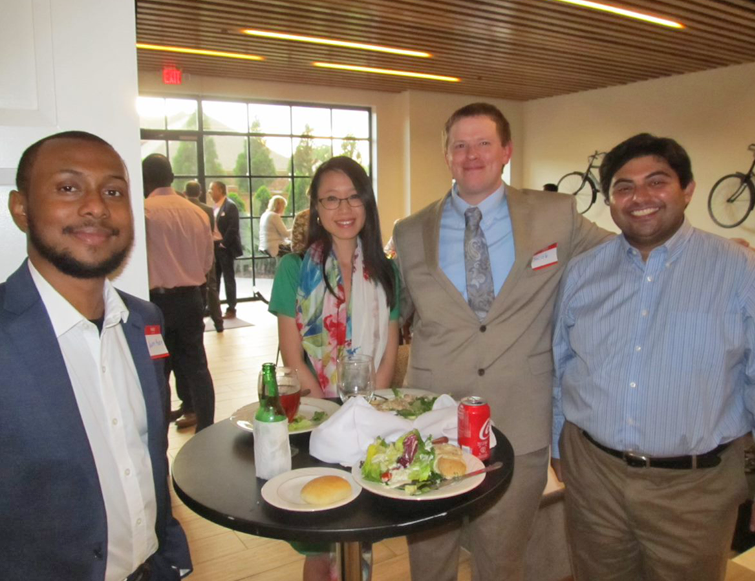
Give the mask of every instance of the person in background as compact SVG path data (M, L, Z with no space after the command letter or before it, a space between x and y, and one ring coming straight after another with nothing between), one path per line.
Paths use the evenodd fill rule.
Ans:
M195 205L177 195L171 186L174 177L169 160L161 154L152 154L142 161L145 201L145 215L150 294L150 300L161 309L165 318L165 340L170 357L166 366L166 382L171 370L175 373L177 385L185 385L190 396L183 403L182 417L176 420L176 427L187 428L196 425L197 432L214 423L215 395L203 343L204 327L201 287L206 282L206 274L212 266L213 256L212 234L208 217Z
M260 219L259 249L273 257L277 257L280 254L291 252L291 231L285 225L281 217L285 210L287 203L286 198L276 195L271 197L267 209L262 215Z
M206 283L202 289L204 309L205 313L209 313L217 332L221 333L224 329L222 313L220 305L217 274L214 259L213 264L206 276ZM200 201L202 190L201 185L195 181L190 181L185 186L185 192L187 199L198 207L207 215L210 222L211 231L215 229L215 218L213 208Z
M308 236L309 209L305 209L295 215L292 226L291 233L291 246L292 252L302 254L306 251Z
M168 486L167 437L167 402L163 371L162 315L155 305L119 291L107 280L122 268L132 247L134 233L127 168L117 152L102 138L86 132L70 131L49 136L28 147L21 157L16 177L17 189L10 192L8 208L15 223L26 235L28 258L0 287L0 461L3 467L0 484L0 556L4 581L71 579L83 581L175 581L192 570L187 540L180 525L172 516Z
M513 154L509 123L494 105L475 102L456 111L447 120L444 131L445 157L455 184L444 197L395 225L394 238L403 286L401 314L404 321L414 314L410 357L405 382L408 386L449 394L458 400L469 395L481 396L489 403L494 424L508 437L515 451L515 471L509 488L485 513L467 520L475 581L523 580L526 546L546 482L549 457L552 382L551 317L560 279L567 261L611 236L578 214L573 197L533 191L521 192L502 182L502 170ZM450 581L456 579L463 522L455 522L441 529L408 536L413 581Z
M545 183L543 187L543 191L550 192L558 192L558 187L556 184L552 183Z
M723 581L738 508L747 496L742 437L755 427L755 258L752 251L721 237L693 228L684 215L695 188L690 160L685 150L674 140L641 133L614 147L600 163L600 185L622 235L572 260L564 276L555 313L553 348L555 364L553 447L555 473L564 479L567 526L575 580L611 579L618 581Z
M240 223L238 207L227 196L227 189L225 183L216 180L210 184L210 194L214 202L215 226L213 233L215 251L216 278L219 286L221 274L224 282L227 305L225 318L234 318L236 314L237 295L234 263L235 259L243 254L243 249L240 237Z

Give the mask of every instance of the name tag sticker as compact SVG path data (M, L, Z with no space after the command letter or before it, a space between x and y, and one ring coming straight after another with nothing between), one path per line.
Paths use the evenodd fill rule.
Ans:
M159 325L145 326L145 336L149 352L152 359L156 359L168 357L169 354L162 337Z
M557 243L555 243L534 254L531 264L532 270L538 270L558 263L557 252Z

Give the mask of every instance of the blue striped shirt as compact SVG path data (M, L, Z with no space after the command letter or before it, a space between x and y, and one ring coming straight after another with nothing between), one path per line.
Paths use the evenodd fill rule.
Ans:
M483 215L480 225L485 236L489 252L495 295L499 293L513 265L515 257L515 248L510 215L505 190L505 184L503 184L477 206ZM439 267L467 301L465 257L464 252L465 218L464 214L466 209L472 206L459 197L456 184L454 184L451 195L444 206L441 219L439 241Z
M722 238L693 228L687 220L669 241L651 251L646 263L621 235L571 260L563 277L555 314L553 349L555 361L553 451L558 458L557 444L565 419L588 432L595 440L611 448L661 457L704 453L747 432L752 427L755 404L755 253Z

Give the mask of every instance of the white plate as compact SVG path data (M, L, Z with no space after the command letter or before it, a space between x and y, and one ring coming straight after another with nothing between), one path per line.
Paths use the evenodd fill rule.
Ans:
M297 415L302 415L310 420L316 411L325 411L328 415L327 420L341 407L336 403L331 401L318 398L302 397ZM259 402L255 402L239 409L230 416L230 420L242 429L248 431L253 431L253 422L254 416L259 407ZM297 434L311 432L318 424L314 426L289 432L291 434Z
M378 495L390 498L405 500L423 501L447 498L459 495L474 489L484 481L486 474L480 474L457 482L439 489L430 491L420 495L411 495L404 491L396 488L391 488L383 484L367 481L362 477L360 463L358 463L352 467L352 475L357 484L365 489ZM485 467L482 461L470 454L463 452L463 458L466 464L468 473Z
M361 488L347 471L333 468L319 467L313 468L296 469L276 476L264 484L261 490L262 497L270 504L281 509L300 512L312 512L332 509L350 503L360 494ZM348 481L351 487L351 495L345 499L326 505L314 505L308 504L301 499L301 490L307 483L315 478L326 475L337 476L341 477Z

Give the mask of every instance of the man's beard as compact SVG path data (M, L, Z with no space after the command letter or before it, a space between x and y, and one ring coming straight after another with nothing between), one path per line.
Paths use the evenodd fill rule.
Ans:
M67 251L61 251L46 243L42 238L30 214L27 219L29 239L32 245L42 257L46 259L62 273L80 279L90 279L103 278L116 271L122 264L130 252L133 240L129 241L124 249L113 254L109 257L95 264L85 263L75 258ZM113 228L113 234L117 235L120 231Z

